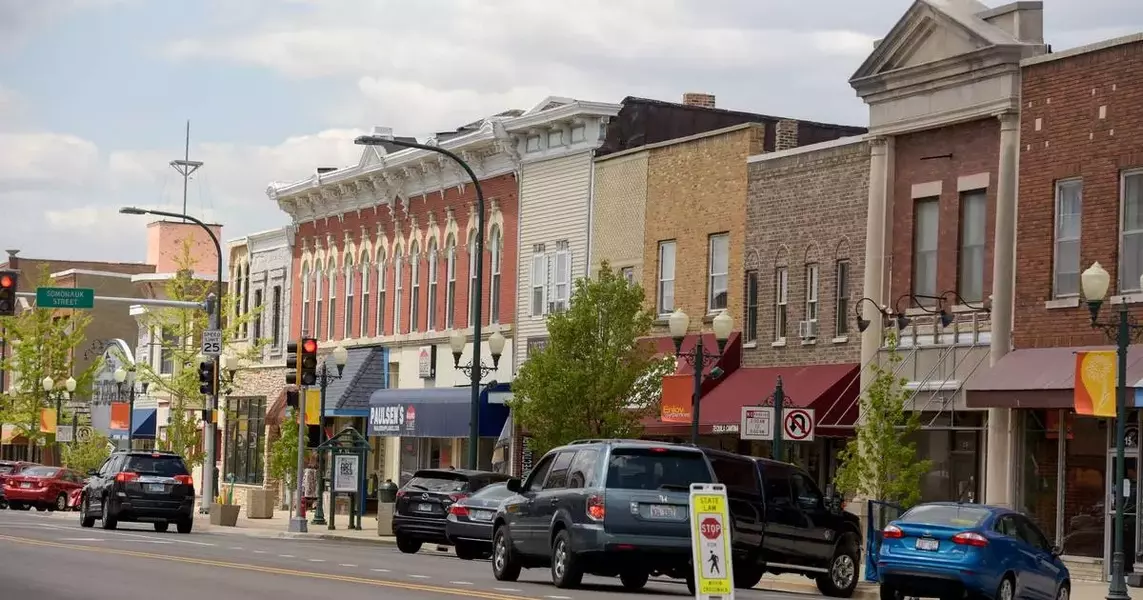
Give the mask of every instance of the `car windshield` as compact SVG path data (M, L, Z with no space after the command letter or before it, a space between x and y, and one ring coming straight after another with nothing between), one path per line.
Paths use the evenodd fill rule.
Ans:
M499 501L507 498L515 494L508 490L505 483L497 483L486 486L471 496L472 500L482 500Z
M454 476L442 473L418 473L405 487L410 490L450 493L464 491L468 485L468 479L458 474Z
M614 489L627 489L689 491L691 483L712 483L711 474L703 454L698 452L675 450L664 448L637 449L616 449L612 451L609 460L607 479L607 487Z
M26 469L21 472L21 475L33 477L52 477L56 475L60 468L39 466L37 467L31 467Z
M988 510L980 507L968 505L922 505L913 508L897 520L901 523L961 527L979 527L990 514Z
M182 459L178 456L162 455L131 455L129 459L125 471L133 472L142 475L152 475L166 477L173 477L179 475L190 475Z
M15 465L9 464L0 464L0 474L8 474L13 472L15 468Z

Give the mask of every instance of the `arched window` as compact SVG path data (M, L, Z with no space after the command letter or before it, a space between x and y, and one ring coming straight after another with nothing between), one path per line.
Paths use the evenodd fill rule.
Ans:
M315 308L313 316L313 330L307 333L318 339L322 339L322 323L325 315L324 308L323 284L325 279L319 264L315 264L312 275L314 282L315 291L314 295L315 303L314 301Z
M469 265L469 276L468 297L469 301L467 326L472 327L480 316L474 314L475 306L478 292L476 288L477 242L477 236L481 234L476 231L470 231L468 243Z
M501 269L502 256L501 249L501 233L499 227L494 226L490 235L491 271L490 299L489 310L489 323L494 324L499 323L500 301Z
M355 287L355 279L354 262L352 256L348 255L345 258L346 263L344 266L345 288L345 294L343 322L343 338L351 339L354 338L354 317L355 307L354 303Z
M456 239L454 235L450 234L447 239L446 244L446 292L445 315L445 326L446 330L452 330L455 326L456 273Z
M428 265L429 263L428 275L427 331L436 331L438 323L437 315L438 311L437 306L438 269L437 244L435 239L432 239L429 244L428 251Z
M419 303L420 281L420 268L421 258L419 245L415 240L411 247L410 257L411 271L411 290L410 313L410 319L409 323L410 331L419 331L420 323L420 307Z
M401 324L401 313L403 304L402 300L403 284L403 259L400 248L395 253L393 262L394 282L395 293L394 298L393 323L393 334L396 335L402 333Z
M302 292L302 304L301 327L302 331L308 332L309 328L310 314L311 290L311 284L309 270L309 264L303 263L301 268L300 285Z
M386 254L384 249L379 249L377 255L377 298L376 321L376 335L381 336L385 335L384 323L386 304L387 259Z
M370 276L369 254L362 252L360 259L361 286L360 325L360 337L366 337L370 335L370 315L371 313L369 309L371 293L370 284Z
M336 267L336 260L331 257L327 263L328 285L327 327L326 338L330 340L335 339L336 335L335 329L337 285L337 279L338 275Z

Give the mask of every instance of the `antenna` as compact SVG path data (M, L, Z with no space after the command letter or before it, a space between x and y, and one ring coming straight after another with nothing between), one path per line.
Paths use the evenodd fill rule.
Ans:
M185 146L183 159L173 160L168 164L183 176L183 191L182 214L187 214L187 197L189 177L201 167L205 164L200 161L190 161L189 156L190 122L188 118L186 125Z

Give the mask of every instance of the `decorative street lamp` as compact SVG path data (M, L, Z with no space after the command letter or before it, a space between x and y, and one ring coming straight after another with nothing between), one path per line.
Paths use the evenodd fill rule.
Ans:
M57 461L62 463L61 445L58 439L58 428L61 420L61 416L63 393L57 393L55 400L56 432L55 452ZM43 390L44 390L50 403L52 393L55 387L55 382L51 376L45 376L41 382ZM73 377L69 377L64 383L64 388L69 397L75 390L77 386L77 382Z
M722 357L725 345L733 329L733 320L725 309L714 318L712 323L718 349L716 353L704 351L702 331L698 333L694 348L686 353L681 350L683 341L689 329L690 318L680 307L668 319L670 335L673 339L676 350L676 357L691 365L693 372L693 383L691 421L691 442L697 445L699 441L700 405L703 377L703 372L708 364L714 364ZM710 372L711 379L719 379L723 374L722 369L716 366Z
M1091 315L1091 327L1104 331L1116 343L1117 361L1116 416L1116 469L1112 487L1115 497L1114 540L1111 576L1106 600L1129 600L1129 595L1126 587L1124 546L1125 476L1125 449L1127 410L1126 404L1127 390L1127 358L1129 346L1143 329L1142 325L1129 315L1126 302L1119 303L1115 322L1103 323L1098 322L1099 311L1108 291L1110 280L1109 274L1097 261L1081 274L1081 287ZM1143 287L1143 275L1139 284Z
M319 444L324 444L328 439L325 432L324 422L325 418L326 390L330 383L341 378L348 359L348 352L344 347L339 345L332 351L331 356L336 368L336 374L330 372L328 368L329 360L324 360L316 373L317 377L317 384L320 390L319 411ZM325 452L318 452L318 475L317 479L318 487L316 503L312 523L316 525L326 524L323 506L323 502L325 483ZM328 524L328 529L336 529L332 517ZM300 398L298 402L304 402L304 398Z
M468 340L463 332L455 329L449 337L449 344L454 360L454 367L467 375L474 386L479 386L479 382L488 375L496 371L505 346L506 340L497 327L487 340L492 360L492 367L486 366L479 357L481 341L479 337L474 337L473 348L473 359L465 364L461 364L461 357ZM479 419L480 415L479 394L479 387L473 387L474 392L470 406L470 422L468 464L469 469L478 469Z
M118 368L113 372L113 378L117 385L118 396L122 397L124 384L129 386L128 398L129 408L129 414L127 438L127 450L133 449L133 440L135 393L135 367L131 365L130 369Z

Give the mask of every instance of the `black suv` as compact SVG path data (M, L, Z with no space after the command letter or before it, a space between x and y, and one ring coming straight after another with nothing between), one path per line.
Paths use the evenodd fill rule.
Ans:
M689 505L690 483L713 483L714 477L705 455L695 447L637 440L587 440L550 450L537 464L526 480L510 479L507 486L518 495L505 501L493 521L493 572L497 580L516 581L522 568L549 568L556 587L566 588L578 586L584 574L619 576L626 589L641 589L651 575L665 575L685 580L694 594Z
M115 529L119 522L152 522L156 531L163 532L174 522L179 533L190 533L192 529L195 494L192 478L182 458L174 453L153 451L119 451L112 454L97 471L92 471L82 492L79 505L81 527L91 528L99 518L104 529Z
M852 597L859 578L862 539L859 519L842 508L841 499L833 494L823 495L811 477L797 466L768 459L749 457L703 447L719 482L726 485L733 528L734 575L736 587L751 588L757 584L764 573L798 573L814 579L823 594L836 597Z
M450 544L445 531L449 510L452 505L488 485L509 480L508 475L477 470L447 469L423 469L415 472L413 478L398 491L392 521L392 526L398 549L405 553L417 553L424 542L445 545ZM468 559L477 558L482 550L477 547L460 544L455 547L458 557Z

